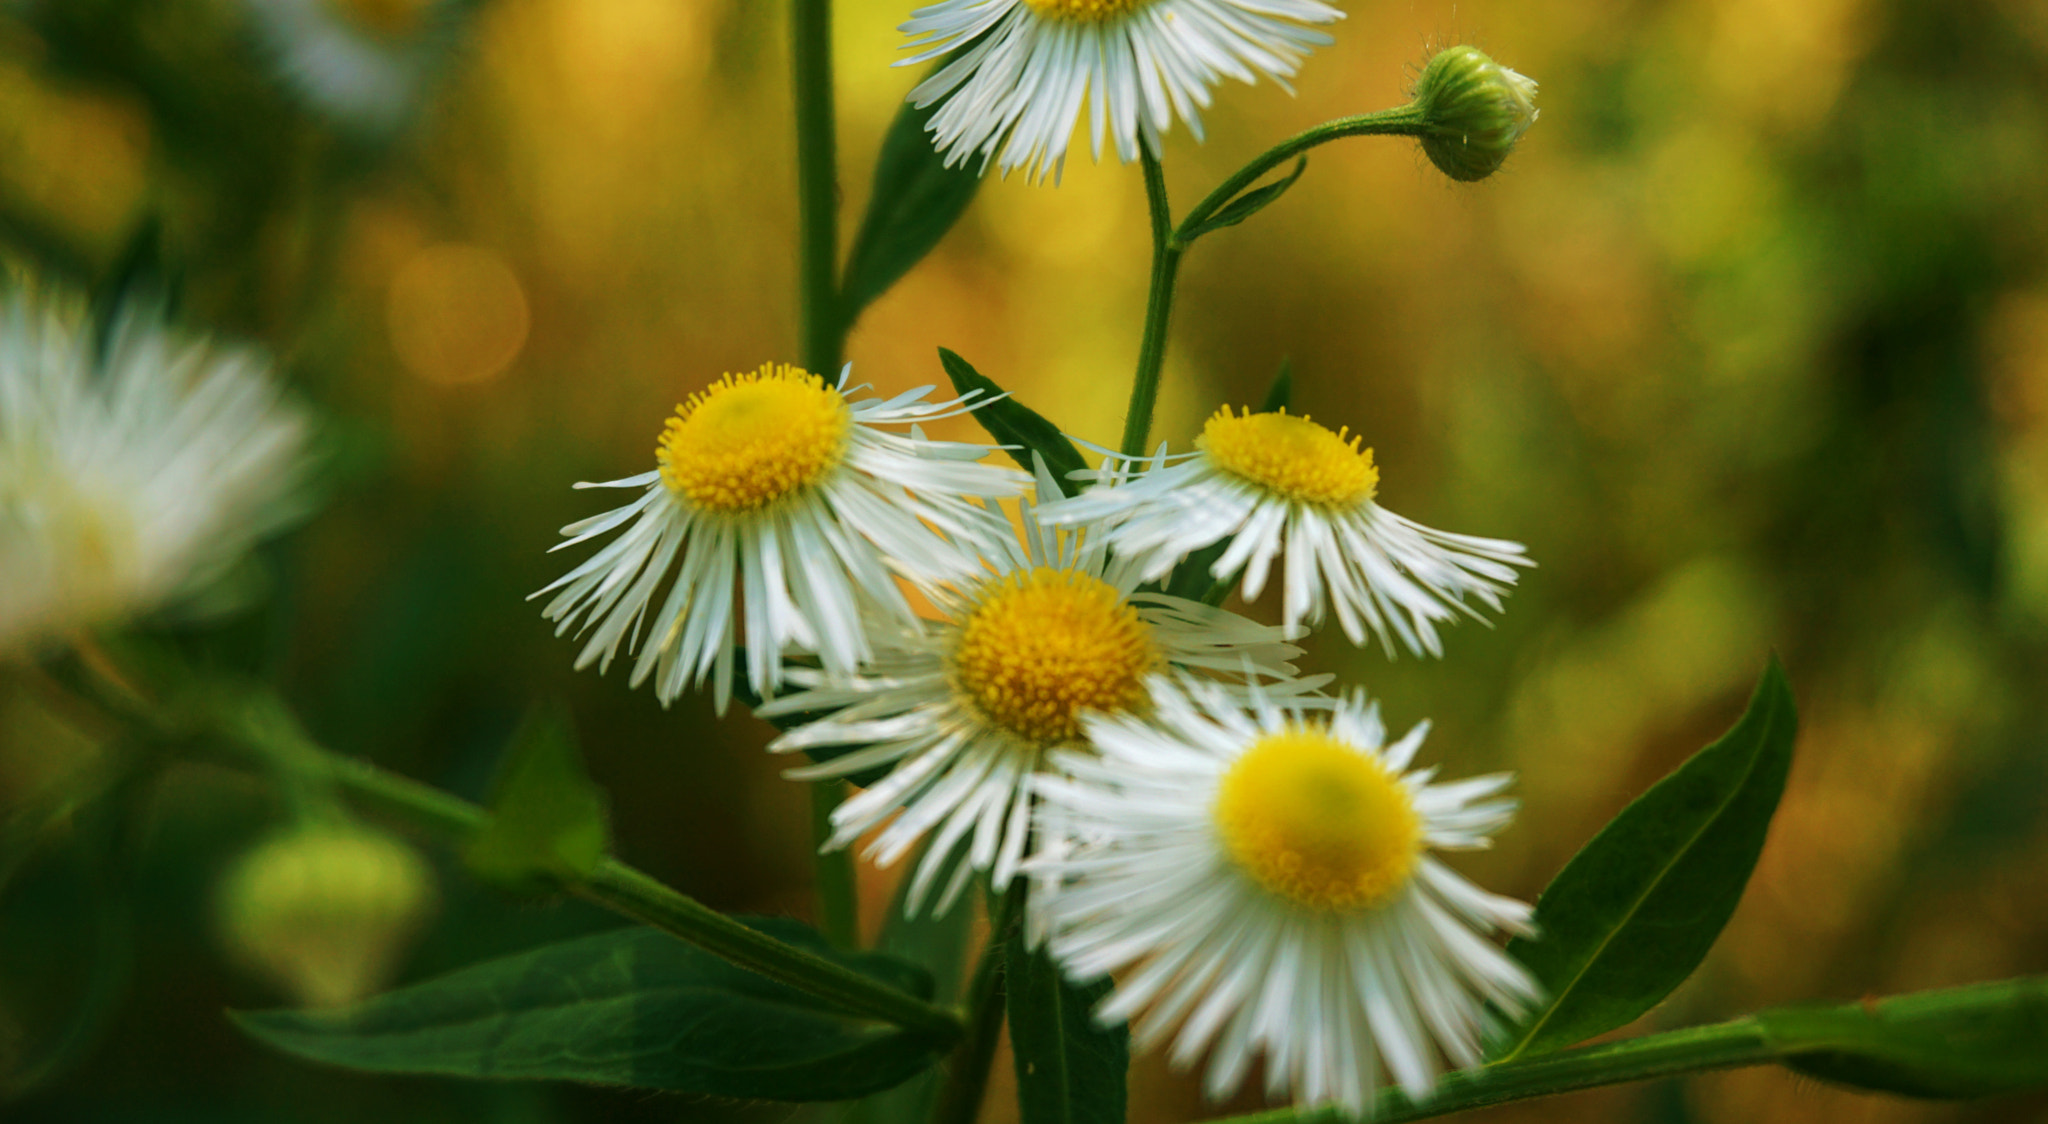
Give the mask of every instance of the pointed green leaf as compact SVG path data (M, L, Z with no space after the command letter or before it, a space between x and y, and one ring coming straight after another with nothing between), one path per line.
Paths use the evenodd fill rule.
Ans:
M656 930L633 927L581 938L474 965L337 1011L259 1011L234 1015L239 1026L269 1045L304 1058L357 1070L497 1079L556 1079L737 1098L807 1101L855 1098L900 1083L934 1062L938 1052L915 1033L840 1013L817 999L738 967ZM876 954L838 954L811 928L785 919L751 919L749 925L921 996L929 995L929 977L910 966Z
M1286 410L1292 405L1292 381L1291 360L1283 359L1279 371L1271 384L1260 408L1261 413L1274 413Z
M567 709L550 703L531 710L508 746L489 804L493 814L465 850L464 859L471 870L486 881L517 890L540 891L551 889L562 879L588 876L609 850L606 798L585 772Z
M1129 1047L1127 1027L1102 1028L1092 1017L1092 1008L1112 990L1108 978L1081 987L1066 980L1042 948L1034 951L1026 947L1024 925L1014 926L1004 948L1009 1025L1022 1124L1124 1124Z
M947 168L926 129L937 106L920 109L906 102L898 111L881 146L868 207L850 251L841 287L841 317L850 326L863 309L885 292L938 244L969 205L982 177L966 166Z
M979 373L968 361L948 349L939 348L940 360L957 391L963 395L978 389L989 403L980 408L973 415L1026 471L1033 470L1032 453L1039 453L1067 496L1077 493L1081 484L1068 478L1069 473L1085 470L1087 465L1074 445L1052 422L1010 397L996 398L1004 393L994 381Z
M2048 1086L2048 977L2038 976L1914 994L1830 1008L1788 1008L1755 1015L1769 1040L1786 1050L1783 1065L1805 1075L1858 1088L1926 1098L1957 1099L1993 1096Z
M1496 1048L1496 1060L1546 1053L1627 1024L1660 1001L1696 968L1733 912L1757 859L1789 769L1796 727L1795 703L1782 669L1774 656L1738 724L1631 803L1574 857L1544 891L1536 906L1537 938L1511 941L1508 952L1529 968L1550 999Z
M1308 159L1304 156L1299 158L1293 170L1283 178L1239 195L1217 210L1210 218L1175 239L1183 248L1203 235L1239 224L1275 202L1292 187L1305 171Z

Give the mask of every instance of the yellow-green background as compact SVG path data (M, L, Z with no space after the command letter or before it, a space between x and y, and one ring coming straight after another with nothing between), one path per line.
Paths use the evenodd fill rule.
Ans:
M1284 202L1195 248L1186 263L1155 436L1184 444L1216 404L1256 402L1284 357L1294 364L1297 409L1365 434L1382 467L1381 503L1428 525L1525 541L1536 560L1497 627L1453 629L1442 661L1396 660L1319 636L1308 663L1380 694L1394 726L1433 719L1429 755L1452 773L1517 769L1525 813L1493 851L1460 864L1491 887L1529 897L1610 814L1731 721L1770 651L1783 655L1803 712L1797 763L1754 881L1714 954L1646 1027L1716 1019L1777 1002L1844 999L2048 970L2048 4L2035 0L1412 0L1354 4L1288 96L1271 84L1218 89L1205 145L1175 130L1164 163L1181 206L1278 137L1332 116L1394 104L1432 47L1471 41L1542 83L1542 117L1503 172L1478 187L1450 184L1404 141L1351 141L1322 149ZM530 699L568 697L627 857L724 910L808 912L807 797L762 750L765 725L582 672L526 597L572 562L546 553L558 527L607 503L568 484L645 471L665 412L722 372L794 357L794 180L782 5L763 0L496 0L485 5L418 127L384 150L339 140L278 89L231 2L54 0L0 7L0 244L11 262L61 276L103 272L145 215L161 216L193 319L275 348L290 380L330 418L329 506L264 556L275 586L266 610L177 638L205 662L275 675L327 743L473 796ZM151 800L137 879L141 948L128 1001L80 1069L0 1113L26 1121L788 1121L791 1110L592 1090L359 1077L276 1058L234 1032L220 1010L277 1004L280 994L223 966L208 925L211 880L283 812L257 785L197 769L177 773ZM849 342L857 378L889 393L943 379L934 348L949 346L1080 437L1115 441L1146 293L1144 197L1136 169L1081 158L1058 189L991 180L941 248L868 313ZM1855 1096L1774 1071L1748 1071L1477 1114L1486 1121L2013 1121L2045 1118L2041 1100L1955 1108ZM73 1003L88 956L69 918L84 892L47 870L0 913L0 1058ZM844 0L835 32L845 224L859 216L875 143L915 75L892 67L907 2ZM606 922L583 909L510 903L469 883L442 857L442 911L404 967L408 979ZM95 768L95 750L12 684L0 703L0 802ZM1134 1069L1132 1121L1188 1120L1216 1112L1153 1057ZM986 1120L1013 1119L1001 1072Z

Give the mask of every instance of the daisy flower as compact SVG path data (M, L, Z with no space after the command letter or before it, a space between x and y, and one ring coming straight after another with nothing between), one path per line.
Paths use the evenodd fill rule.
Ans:
M252 545L298 513L293 502L308 425L300 411L280 401L267 361L248 349L223 346L171 329L154 307L132 302L115 310L103 334L81 301L16 290L0 301L0 575L0 650L28 648L66 632L190 602L213 591Z
M788 772L795 779L838 777L890 764L890 772L835 810L828 848L843 847L893 817L865 853L884 867L906 854L926 832L935 832L910 886L909 907L918 910L941 871L951 870L937 907L946 910L974 871L989 870L998 889L1009 884L1030 836L1027 782L1055 749L1085 745L1080 716L1087 712L1128 713L1147 710L1146 677L1161 669L1198 670L1248 680L1222 689L1242 696L1263 678L1270 693L1308 695L1330 678L1295 679L1290 632L1184 599L1137 592L1141 579L1132 566L1109 559L1102 545L1042 527L1028 502L1022 508L1022 534L990 546L983 574L933 591L942 618L898 631L850 681L792 668L789 678L807 687L757 711L764 717L826 711L830 716L784 733L769 748L778 752L857 746L839 758ZM1058 494L1041 465L1039 494Z
M624 507L563 527L561 550L625 527L621 535L533 597L555 592L543 615L559 622L557 633L590 631L575 665L607 668L622 644L638 652L630 680L635 687L653 674L656 696L665 704L711 675L720 714L730 700L739 635L745 638L748 683L765 698L781 684L785 650L811 652L834 674L847 675L871 655L864 609L906 624L915 617L891 573L925 586L973 573L981 545L1001 538L983 506L962 498L1015 495L1028 481L1017 470L975 464L988 447L926 440L914 426L977 409L972 396L928 403L929 385L889 399L851 397L864 387L846 388L850 364L835 383L787 365L768 364L749 374L725 376L679 406L656 443L657 468L630 478L578 486L640 490ZM908 436L875 427L912 424ZM667 580L669 593L657 604L656 591Z
M1209 419L1193 454L1126 461L1111 455L1094 477L1107 484L1046 508L1041 517L1053 525L1104 524L1110 548L1139 559L1145 581L1160 579L1188 555L1230 537L1231 543L1210 569L1219 582L1243 573L1242 593L1250 601L1262 593L1276 555L1282 559L1284 621L1318 624L1331 606L1351 643L1363 646L1369 629L1392 655L1396 635L1415 654L1442 655L1436 625L1463 615L1483 620L1472 601L1498 613L1501 597L1516 580L1515 567L1532 565L1519 543L1441 532L1406 519L1375 503L1379 474L1370 448L1359 448L1359 438L1284 412L1233 414L1227 406Z
M1331 36L1303 25L1332 23L1344 13L1319 0L943 0L915 11L901 27L914 54L897 65L912 65L959 50L960 54L912 91L909 99L920 108L944 101L927 126L949 167L979 155L984 170L993 161L1004 174L1022 166L1034 182L1058 173L1085 100L1089 107L1092 155L1099 161L1106 134L1124 163L1137 159L1141 133L1154 142L1180 117L1201 140L1200 109L1208 107L1211 89L1225 76L1252 83L1261 74L1283 86L1312 48L1332 43Z
M1152 718L1093 714L1082 721L1095 753L1056 752L1057 773L1040 778L1040 831L1067 844L1047 848L1027 866L1043 889L1030 900L1035 924L1070 978L1085 981L1119 973L1119 984L1095 1011L1104 1024L1132 1020L1135 1043L1146 1049L1172 1036L1170 1061L1183 1069L1208 1052L1205 1092L1220 1099L1239 1088L1256 1052L1264 1055L1268 1095L1364 1114L1383 1067L1417 1101L1432 1091L1441 1053L1460 1066L1479 1064L1486 1005L1517 1016L1538 996L1530 975L1485 936L1530 932L1528 904L1485 892L1445 866L1433 852L1484 848L1513 815L1506 774L1433 784L1433 769L1411 769L1426 723L1389 746L1376 707L1355 693L1315 716L1257 697L1250 709L1213 685L1152 679Z
M460 19L471 0L244 0L257 38L284 82L308 105L339 124L369 136L386 137L403 127L437 71L454 50Z

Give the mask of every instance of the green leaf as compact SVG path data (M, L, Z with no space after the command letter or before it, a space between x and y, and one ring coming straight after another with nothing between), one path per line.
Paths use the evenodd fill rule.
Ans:
M850 326L862 311L927 255L964 213L980 183L980 174L965 166L947 168L926 129L937 106L920 109L906 102L898 111L880 148L869 205L850 251L841 285L841 322Z
M1129 1046L1127 1027L1104 1028L1096 1023L1090 1012L1112 989L1108 978L1081 987L1068 982L1042 948L1033 952L1025 946L1024 925L1014 925L1004 948L1009 1025L1022 1124L1124 1124Z
M1292 403L1292 380L1291 361L1283 358L1279 371L1270 386L1259 411L1263 413L1275 413L1288 409Z
M357 1070L497 1079L556 1079L737 1098L819 1102L857 1097L895 1085L930 1065L938 1055L928 1040L908 1031L840 1013L822 1001L743 969L656 930L633 927L559 943L471 966L337 1011L274 1011L233 1014L236 1024L266 1044L304 1058ZM749 919L748 925L923 997L931 983L921 971L881 955L837 953L811 928L787 919Z
M478 877L501 886L528 891L547 891L565 879L588 877L609 851L607 802L602 791L589 779L578 751L569 714L561 704L544 704L531 710L509 744L489 805L493 814L465 850L464 861Z
M1065 494L1070 496L1080 491L1081 483L1068 479L1068 473L1087 469L1079 451L1052 422L1011 397L999 397L1004 393L994 381L979 373L968 361L948 349L939 348L940 360L957 391L963 395L977 389L983 392L985 402L973 415L1026 471L1033 471L1032 453L1040 454Z
M1789 769L1796 727L1795 705L1782 668L1773 656L1741 720L1722 738L1699 752L1622 811L1571 860L1544 891L1535 909L1538 938L1511 941L1508 952L1531 970L1550 1000L1495 1049L1495 1061L1545 1053L1627 1024L1663 999L1696 968L1733 912L1757 859Z
M1831 1008L1791 1008L1763 1012L1754 1017L1770 1040L1788 1052L1782 1064L1804 1075L1859 1088L1927 1098L1956 1099L1996 1096L2048 1085L2048 977L2039 976L1915 994Z
M1209 218L1197 226L1179 235L1176 241L1183 248L1203 235L1239 224L1276 201L1292 187L1305 171L1308 161L1305 155L1298 159L1293 171L1281 179L1242 193L1220 208Z
M913 919L905 914L911 877L924 855L923 844L915 855L903 863L905 877L901 880L877 942L878 950L927 970L934 981L933 1001L942 1004L955 1004L963 988L971 924L975 911L972 907L973 894L963 894L948 912L935 916L930 907ZM939 1085L939 1071L932 1068L896 1087L870 1097L865 1107L871 1109L863 1119L874 1121L921 1121L929 1119Z

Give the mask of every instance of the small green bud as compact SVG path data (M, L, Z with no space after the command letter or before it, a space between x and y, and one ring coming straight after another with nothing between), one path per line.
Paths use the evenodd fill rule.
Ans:
M1537 82L1498 64L1477 48L1457 45L1432 57L1417 82L1412 99L1425 118L1420 140L1426 156L1445 174L1463 183L1484 179L1498 169L1539 112L1534 105Z
M219 932L231 956L309 1006L335 1006L359 1000L385 986L405 947L433 907L435 890L431 869L414 848L394 836L359 825L326 825L288 830L263 841L240 858L221 881L217 900Z

